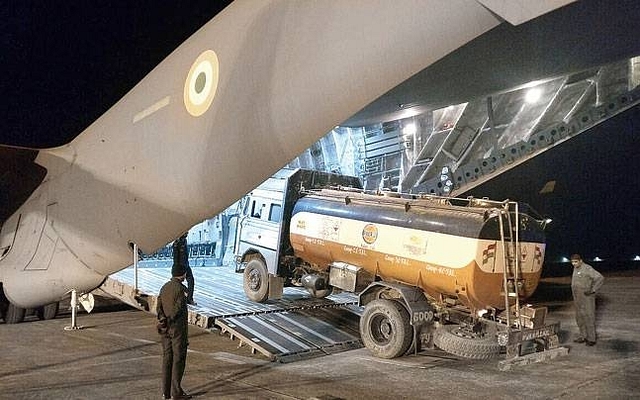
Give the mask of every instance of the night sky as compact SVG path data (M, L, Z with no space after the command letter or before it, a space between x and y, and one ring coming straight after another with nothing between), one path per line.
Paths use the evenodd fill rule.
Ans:
M613 261L629 260L640 253L640 188L640 107L637 106L571 139L478 187L470 193L477 197L486 196L497 199L511 199L528 202L541 214L553 220L547 230L547 260L554 261L563 256L569 257L573 253L579 253L586 259L597 257ZM539 194L545 182L556 180L554 193Z
M134 3L95 0L88 2L57 2L11 1L0 10L0 74L0 90L2 94L0 144L41 148L64 144L81 132L118 100L176 47L229 3L229 1L190 1L188 8L177 2L139 0ZM500 199L507 198L529 202L541 213L554 219L548 230L548 260L575 252L591 257L628 259L640 253L640 177L638 173L640 165L640 107L636 108L602 124L474 190L473 195ZM554 193L542 195L538 192L549 179L558 181Z
M230 1L197 0L186 2L143 0L114 2L102 0L61 2L16 1L0 8L0 71L2 75L0 90L3 96L1 115L0 143L39 148L64 144L81 132L123 96L174 49L227 5Z

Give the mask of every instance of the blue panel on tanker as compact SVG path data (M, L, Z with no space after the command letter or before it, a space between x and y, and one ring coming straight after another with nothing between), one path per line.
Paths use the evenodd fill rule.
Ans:
M477 238L483 227L483 215L476 213L464 213L453 210L431 209L422 208L416 211L412 209L408 211L395 207L360 204L354 202L348 203L316 198L312 196L308 196L299 200L294 207L293 215L299 212L307 212L374 223L417 229L440 233Z
M373 223L410 228L439 233L465 237L495 240L500 240L500 231L496 217L486 219L486 210L471 209L416 206L410 206L407 210L399 204L395 206L370 204L355 201L348 202L322 198L312 195L299 199L293 210L293 215L299 212L307 212ZM544 242L544 236L539 226L539 222L532 218L527 217L521 221L521 240L527 240L535 242Z

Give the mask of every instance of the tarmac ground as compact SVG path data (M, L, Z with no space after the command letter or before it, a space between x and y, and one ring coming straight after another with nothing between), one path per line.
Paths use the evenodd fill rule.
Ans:
M549 319L561 322L560 342L570 349L569 354L546 362L514 367L508 371L499 371L497 360L476 361L459 358L438 350L429 350L391 360L376 359L365 348L283 364L269 361L224 334L190 326L190 344L183 387L198 399L386 399L390 398L483 399L619 399L640 398L640 315L636 308L640 301L640 270L608 274L597 300L599 341L593 348L571 342L577 333L568 278L548 278L542 282L534 299L549 306ZM155 317L151 314L114 304L99 305L91 314L79 313L76 323L84 329L64 330L72 322L67 309L56 319L41 321L32 316L24 323L14 325L0 324L0 399L161 399L161 346L155 330Z

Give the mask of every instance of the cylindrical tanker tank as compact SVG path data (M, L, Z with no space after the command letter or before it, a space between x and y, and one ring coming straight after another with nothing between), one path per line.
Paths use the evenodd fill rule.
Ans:
M542 223L525 212L503 211L498 202L465 200L460 206L454 199L430 198L396 198L368 194L323 190L311 193L299 199L294 207L290 224L290 239L295 255L319 271L326 271L333 262L343 262L363 268L374 276L386 281L398 282L418 287L436 301L464 305L474 311L489 308L505 309L505 281L513 285L507 292L517 290L520 300L530 296L537 286L540 277L545 247ZM509 239L518 235L518 245Z

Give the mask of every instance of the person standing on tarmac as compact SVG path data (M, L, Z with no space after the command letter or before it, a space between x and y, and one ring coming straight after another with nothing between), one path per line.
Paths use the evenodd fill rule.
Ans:
M179 264L185 267L186 273L187 286L188 290L187 303L191 305L196 305L193 299L194 287L195 283L191 267L190 267L188 259L188 255L187 238L188 232L186 232L173 242L173 261L174 265Z
M592 346L596 344L595 306L596 294L604 282L604 277L591 266L583 262L580 255L574 253L571 257L571 264L573 265L572 284L571 284L575 308L576 308L576 321L580 331L580 336L573 341L579 343L586 343L587 346Z
M182 264L172 264L172 278L161 288L156 308L158 321L166 320L163 326L159 325L158 331L161 335L163 351L162 372L163 398L168 399L188 399L192 397L187 395L181 387L181 383L185 368L188 342L188 318L186 289L182 283L186 276L186 270Z

